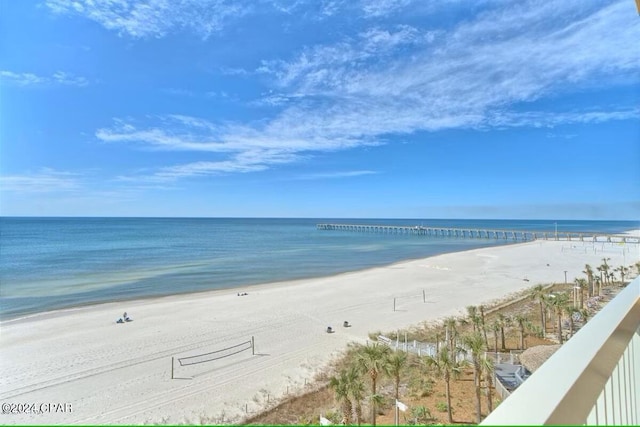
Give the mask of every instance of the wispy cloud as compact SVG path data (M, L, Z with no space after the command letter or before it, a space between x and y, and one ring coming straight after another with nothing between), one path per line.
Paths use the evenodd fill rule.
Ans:
M265 61L258 71L271 75L282 93L291 92L309 97L324 97L325 102L309 110L306 120L314 124L320 115L325 123L343 123L347 129L363 129L367 134L408 133L420 130L434 130L457 127L478 127L490 125L498 113L513 107L512 118L530 102L551 95L578 90L594 82L601 84L606 76L617 78L636 75L640 69L640 27L630 5L624 1L603 3L592 1L557 1L511 3L503 8L487 11L447 32L401 27L386 31L377 28L363 33L368 36L309 48L289 61ZM299 116L303 106L295 104L278 119L294 114ZM394 55L398 49L412 49L405 55Z
M44 168L37 172L20 175L6 175L0 176L1 187L3 191L12 192L40 193L63 192L75 191L80 188L79 176L76 173L64 172L48 168Z
M395 12L404 8L411 4L414 0L360 0L360 5L365 15L369 17L380 17Z
M279 107L272 117L245 123L222 123L206 119L177 115L138 120L117 120L113 126L100 129L95 134L103 142L132 144L145 149L199 151L210 157L198 162L164 168L153 173L153 178L165 180L219 173L261 171L276 165L300 160L318 153L386 143L395 135L455 128L551 127L573 123L598 123L604 121L638 119L638 105L598 106L580 110L537 110L534 102L547 97L621 83L619 79L634 79L640 71L640 28L632 6L627 1L565 0L534 1L495 0L492 7L450 29L421 28L404 24L379 24L333 43L310 46L289 58L264 61L256 71L270 79L274 89L253 104ZM394 5L379 0L373 10L383 11Z
M165 0L111 0L105 1L83 0L46 0L45 3L54 13L62 15L77 15L85 17L98 23L107 29L136 38L155 37L162 37L171 32L184 30L196 33L205 38L221 30L228 21L248 13L251 8L251 3L229 0L183 0L174 2Z
M307 174L299 176L298 179L303 180L334 179L356 177L368 175L377 174L377 172L369 170L357 170L355 171L340 171L321 173Z
M51 85L61 85L83 87L88 85L88 80L83 77L74 76L73 74L60 71L58 71L49 76L43 76L30 73L18 73L6 70L0 70L0 81L6 82L20 86Z

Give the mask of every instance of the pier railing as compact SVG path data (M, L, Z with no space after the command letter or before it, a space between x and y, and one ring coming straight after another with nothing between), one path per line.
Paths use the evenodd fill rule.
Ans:
M330 230L373 233L401 234L439 237L492 239L513 240L518 241L547 240L581 241L588 242L630 243L640 244L640 237L636 236L579 232L559 231L540 231L518 230L461 228L418 226L380 225L352 224L333 224L325 223L316 225L318 230Z
M482 422L486 425L564 425L568 424L607 425L640 425L640 278L636 278L583 327Z

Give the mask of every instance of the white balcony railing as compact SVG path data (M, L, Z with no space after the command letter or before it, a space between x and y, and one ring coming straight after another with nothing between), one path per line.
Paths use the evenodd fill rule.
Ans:
M640 425L640 278L636 278L555 353L529 378L489 415L481 424L490 425L545 425L549 424Z

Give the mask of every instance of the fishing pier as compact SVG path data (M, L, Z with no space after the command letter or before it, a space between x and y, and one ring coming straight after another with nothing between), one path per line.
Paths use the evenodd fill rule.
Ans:
M471 239L495 239L519 241L547 240L622 243L633 243L640 244L640 237L623 235L581 232L555 231L538 231L491 229L451 228L420 226L380 225L350 224L321 224L316 225L318 230L328 230L371 233L396 234Z

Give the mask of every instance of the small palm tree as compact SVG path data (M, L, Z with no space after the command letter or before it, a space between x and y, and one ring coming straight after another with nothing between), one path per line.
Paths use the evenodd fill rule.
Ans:
M350 366L348 373L349 382L348 385L348 391L350 394L353 408L353 412L357 425L360 426L362 419L362 401L364 397L364 384L361 377L359 368L356 366Z
M343 370L338 375L331 378L329 384L329 385L334 391L334 395L336 400L341 407L343 415L343 424L350 424L351 420L352 402L350 398L348 372Z
M575 313L580 313L581 310L574 306L571 302L567 301L562 308L564 313L567 317L569 322L569 337L573 337L574 327L574 319L573 317Z
M521 314L516 314L513 319L516 324L518 325L520 340L520 347L519 345L520 350L524 350L525 348L525 344L524 340L525 336L525 327L528 321L527 317Z
M546 297L546 293L543 285L539 284L532 288L529 294L533 300L538 302L540 311L541 325L544 337L546 330L546 318L544 310L544 306Z
M614 270L620 273L621 281L621 285L624 285L625 281L625 276L628 274L629 270L627 267L620 265L622 266L620 266Z
M480 319L478 313L478 308L475 306L467 306L466 308L469 321L472 324L474 332L478 331L479 327Z
M477 331L472 334L464 337L463 343L467 349L471 352L474 375L474 382L476 390L476 407L477 421L478 425L482 421L481 416L481 353L485 351L484 340L481 334Z
M601 274L603 274L605 280L605 284L607 284L607 280L609 279L609 274L610 266L608 265L608 261L611 259L604 257L606 258L602 258L603 262L603 264L598 268L601 269Z
M594 273L592 267L588 264L586 264L583 273L587 275L588 286L588 296L589 298L593 296L594 292Z
M595 286L597 289L597 294L599 297L602 293L602 282L601 277L595 276L594 278L594 282Z
M361 347L357 354L357 363L363 373L364 372L368 374L371 380L371 403L372 425L376 426L376 404L378 400L377 391L377 382L379 375L385 371L388 358L388 354L391 350L387 347L376 343L370 346Z
M579 293L579 306L581 309L584 308L584 290L587 289L588 285L587 281L585 279L579 278L574 280Z
M485 347L488 349L489 345L488 344L487 332L485 318L485 307L482 305L479 306L480 318L480 324L484 339L485 343Z
M385 365L385 373L390 376L394 380L395 398L397 401L399 398L399 389L401 377L402 372L407 368L408 360L407 353L400 351L395 351L389 354L387 361Z
M448 344L450 353L455 354L456 341L458 333L457 328L457 319L453 317L449 317L444 320L445 330L445 339Z
M508 317L501 313L499 313L498 316L498 321L500 326L501 344L501 348L502 350L506 350L505 339L505 335L504 331L507 326L509 325L510 321Z
M564 312L564 307L567 303L569 299L568 295L564 293L559 294L555 294L552 299L551 304L555 311L557 316L557 321L558 339L560 344L564 343L563 342L562 329L562 315Z
M490 327L494 334L494 350L497 354L498 348L498 334L500 330L500 324L498 320L494 320Z
M484 380L486 395L487 397L488 413L491 413L493 410L492 393L493 381L493 376L495 369L493 361L485 356L481 360L480 368L482 377Z
M436 356L428 356L424 359L426 364L435 368L437 372L441 375L445 382L445 391L447 402L448 421L451 425L453 423L451 403L450 382L452 377L456 378L460 375L461 369L459 364L450 353L448 348L444 347Z

